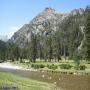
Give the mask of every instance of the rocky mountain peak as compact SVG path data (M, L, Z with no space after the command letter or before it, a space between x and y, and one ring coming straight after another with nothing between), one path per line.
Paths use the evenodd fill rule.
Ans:
M61 31L62 25L65 29L65 27L71 27L70 28L73 26L68 25L68 26L67 25L67 21L69 25L71 23L73 20L74 18L75 20L74 16L80 14L80 15L83 14L83 9L76 9L72 11L71 12L66 14L67 13L59 13L54 10L55 9L50 8L46 8L34 18L29 22L31 23L26 24L15 33L9 41L11 41L18 44L18 45L22 47L26 45L25 44L31 40L31 37L32 33L38 35L46 36L50 33L53 33L57 31L58 29L56 28L61 27L60 29ZM80 19L82 18L78 18L78 21L82 20ZM73 29L68 29L71 30Z
M47 7L47 9L46 7L44 11L49 12L55 12L55 9L53 9L49 7Z
M50 8L46 7L48 8L46 8L34 18L33 19L33 20L29 23L33 25L38 24L36 25L41 24L44 22L48 20L55 19L53 20L57 19L57 15L59 15L59 13L57 13L54 9Z
M49 7L46 8L38 15L41 16L39 15L47 17L48 16L54 16L52 15L58 13L54 10L56 9L48 8Z

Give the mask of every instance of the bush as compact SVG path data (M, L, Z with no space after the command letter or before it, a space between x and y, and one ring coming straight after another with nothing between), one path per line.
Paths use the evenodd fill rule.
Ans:
M75 65L74 68L75 70L79 70L79 65Z
M39 69L39 65L37 64L31 64L31 68L32 67L35 69Z
M58 68L58 66L53 64L49 65L46 66L50 69L53 69L54 70Z
M61 64L60 67L62 69L71 69L72 65L68 64Z
M32 69L34 66L34 64L31 64Z
M90 64L90 61L87 63Z
M46 66L42 64L38 65L41 67L39 68L44 68Z
M80 70L85 70L87 68L85 67L87 66L83 65L78 66L80 67Z
M86 66L84 65L78 65L74 66L74 69L79 70L85 70L86 68Z
M31 67L35 69L44 68L46 66L42 64L31 64Z

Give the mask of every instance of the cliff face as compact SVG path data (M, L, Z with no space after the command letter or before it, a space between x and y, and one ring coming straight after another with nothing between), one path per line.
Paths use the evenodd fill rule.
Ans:
M27 43L28 41L29 43L31 39L31 35L33 34L41 36L48 36L46 35L50 33L52 34L58 31L62 32L65 34L63 35L67 35L71 36L72 33L73 35L76 27L79 28L78 31L78 36L74 38L79 40L78 48L80 44L83 39L83 33L81 28L84 27L84 10L82 9L76 9L72 11L69 13L59 13L54 10L55 9L49 8L45 8L45 10L43 11L34 18L30 23L23 25L22 29L21 27L17 32L16 31L9 41L12 42L13 42L20 46L20 47L24 47ZM64 37L61 39L65 39ZM71 38L72 38L72 37L68 37Z

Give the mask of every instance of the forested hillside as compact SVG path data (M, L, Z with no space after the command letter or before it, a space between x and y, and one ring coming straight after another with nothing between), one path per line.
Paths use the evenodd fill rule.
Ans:
M5 43L1 41L0 42L0 48L3 48L1 49L0 50L0 58L5 60L6 59L12 60L12 61L16 60L20 60L21 63L22 61L22 59L28 59L33 62L35 62L37 58L39 58L43 60L51 62L53 60L58 61L64 59L77 59L81 60L84 59L90 60L90 22L90 9L88 6L85 10L83 9L77 9L73 10L69 13L57 13L54 9L50 8L47 8L38 15L28 24L26 24L16 32L15 33L9 41ZM1 47L3 46L4 48Z

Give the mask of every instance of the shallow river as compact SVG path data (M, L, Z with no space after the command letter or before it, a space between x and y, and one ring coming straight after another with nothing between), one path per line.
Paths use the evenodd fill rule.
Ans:
M90 90L90 75L69 75L57 73L45 72L39 71L35 71L21 70L7 69L0 68L0 71L10 72L17 75L22 76L33 79L41 81L53 83L57 85L59 87L63 88L65 90Z

